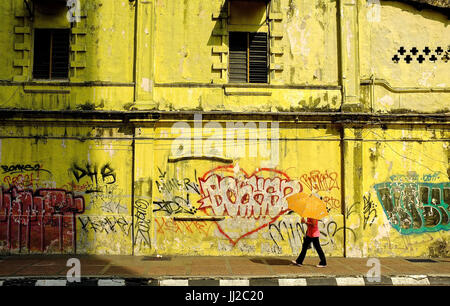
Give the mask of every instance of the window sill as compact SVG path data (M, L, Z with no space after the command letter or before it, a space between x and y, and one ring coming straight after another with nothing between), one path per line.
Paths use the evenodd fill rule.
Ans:
M42 93L65 94L70 94L71 91L69 86L68 88L69 80L63 80L59 81L51 80L35 80L24 85L24 92L27 93Z
M269 91L268 84L257 84L257 86L253 86L256 84L228 84L224 86L224 94L227 96L271 96L273 92ZM266 90L263 89L268 89Z

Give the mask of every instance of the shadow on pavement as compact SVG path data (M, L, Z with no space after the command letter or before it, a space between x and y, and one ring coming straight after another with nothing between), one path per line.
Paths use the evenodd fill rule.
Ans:
M287 266L292 265L292 264L291 260L285 259L273 258L251 258L250 261L254 263L269 265L274 266Z

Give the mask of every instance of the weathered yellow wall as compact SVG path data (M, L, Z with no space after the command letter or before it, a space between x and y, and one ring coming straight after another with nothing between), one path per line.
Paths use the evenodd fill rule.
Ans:
M339 130L328 124L280 124L278 144L275 140L277 134L270 122L255 122L256 130L246 130L244 149L227 137L227 132L236 132L230 122L216 122L213 130L210 122L183 124L184 131L173 121L145 124L136 133L135 146L126 128L97 128L68 126L18 127L2 127L1 153L2 211L1 230L2 251L25 252L73 252L74 242L78 253L136 254L259 255L293 255L299 252L305 231L298 215L288 212L285 198L291 191L311 192L315 183L317 192L326 201L330 216L320 222L321 242L328 256L370 256L442 256L445 252L449 224L448 131L442 126L431 129L420 126L407 131L391 125L388 129L370 128L347 130L345 137L345 180L342 186L341 158ZM73 213L69 199L46 198L42 191L60 193L83 202L83 209L76 209L75 236L73 230ZM391 191L398 187L397 199L392 192L393 209L388 207L382 193L384 187ZM60 210L46 209L44 223L40 219L39 199ZM63 244L59 246L59 211L63 216ZM438 202L432 203L433 188L440 193ZM422 187L429 187L429 196L424 200ZM29 217L26 203L35 203ZM278 154L269 156L265 149L276 150ZM345 207L340 198L345 191ZM267 138L261 137L267 128ZM40 225L45 224L43 233Z
M131 141L123 138L123 134L112 128L104 129L93 129L89 127L76 127L68 125L64 127L51 126L39 127L30 126L20 127L5 126L1 128L1 173L0 178L2 187L0 232L2 252L11 250L24 253L31 252L57 253L62 252L131 254L132 237L131 196L131 175L128 169L132 167L131 150ZM2 138L8 135L15 135L11 138ZM111 139L101 139L107 137Z
M350 256L445 256L449 237L450 205L450 188L448 164L449 152L448 129L443 126L437 126L431 129L422 126L406 129L393 125L387 129L371 128L358 130L361 141L356 141L358 148L351 153L355 164L362 163L363 167L358 175L363 178L358 186L352 186L355 190L350 196L347 203L348 227L355 235L356 240L347 242L347 251ZM356 137L354 133L348 137ZM359 197L354 196L359 192Z
M215 80L217 73L211 69L217 57L211 53L212 47L219 44L219 37L214 35L215 30L222 28L219 21L212 18L212 14L220 11L223 1L188 1L180 2L157 0L156 9L161 12L156 17L156 37L155 52L158 56L156 63L157 67L165 67L157 70L155 78L157 83L177 82L201 82L208 83ZM277 84L337 84L338 79L337 66L336 2L320 1L280 1L279 5L274 4L271 10L279 12L282 22L275 22L273 31L281 33L282 39L276 41L274 46L282 51L283 71L272 80ZM259 18L250 17L250 20L242 20L241 16L233 18L236 11L231 10L229 15L230 21L229 27L235 30L239 29L244 30L252 26L256 30L267 31L267 25L261 25L266 11L256 10L262 14ZM227 37L224 44L228 45Z
M0 38L2 42L0 49L1 54L8 54L8 56L2 56L0 74L0 96L2 108L14 108L56 110L99 109L100 110L124 110L124 106L133 102L134 22L135 8L127 1L80 1L81 13L81 21L75 24L72 28L66 17L67 9L63 8L59 14L50 15L36 5L33 21L28 18L29 14L23 1L19 0L3 1L1 5ZM33 56L34 30L40 28L71 28L71 45L69 82L53 81L36 81L32 79Z
M134 245L134 254L190 254L213 255L290 254L298 252L305 230L297 215L288 213L285 197L294 192L310 192L313 184L318 184L317 190L325 197L330 209L330 216L320 224L324 234L323 248L329 255L341 256L343 250L341 205L339 200L340 180L340 169L338 132L327 126L316 127L313 134L305 127L300 128L288 125L281 127L280 143L272 142L271 131L266 141L254 130L247 130L245 145L247 153L238 158L233 157L241 147L216 137L214 142L223 144L223 155L208 153L210 137L206 124L202 131L192 125L192 135L203 133L202 138L191 141L192 153L177 154L177 143L187 143L179 138L179 130L172 125L176 122L166 122L139 130L135 148L135 183L131 183L133 157L131 139L116 128L97 128L65 126L27 127L19 128L8 126L1 129L1 170L2 194L1 247L3 252L74 252L74 245L77 253L114 254L130 254ZM245 185L248 196L228 205L225 211L209 195L211 183L219 176L232 178ZM313 157L327 154L334 152L325 167L322 161ZM199 160L175 160L181 157L194 157L198 148L202 149ZM222 184L217 193L225 198L227 194L226 186ZM244 190L242 186L234 186L232 200L239 196L237 190ZM64 198L42 194L46 192L62 193ZM266 149L277 150L277 155L267 156ZM226 162L210 161L210 157L222 158ZM46 202L45 211L39 206L40 201ZM64 221L62 227L58 222L61 214ZM221 122L224 134L226 130L226 122ZM77 206L67 198L77 199ZM265 124L256 122L258 129ZM213 221L211 217L224 218ZM3 138L12 134L15 138ZM60 228L63 236L60 241Z
M213 14L218 14L224 5L223 1L191 1L179 2L156 1L157 13L154 52L156 56L155 62L154 91L153 101L145 104L147 108L164 110L181 109L249 111L296 111L304 109L338 109L340 105L341 93L338 87L338 72L336 22L336 3L324 1L313 2L282 1L273 4L269 10L269 25L261 23L267 15L264 9L247 10L257 15L247 20L238 14L240 6L235 9L230 8L228 25L223 25L222 19L211 18ZM217 53L216 48L228 49L228 35L221 36L217 33L227 33L226 30L257 31L269 32L277 38L270 38L272 64L280 63L282 68L270 71L270 84L284 86L279 89L275 89L268 86L250 86L246 88L236 88L232 85L224 88L212 84L227 84L227 72L213 68L222 65L227 66L227 53ZM330 86L321 90L307 87L312 85ZM183 84L175 88L169 84ZM303 90L294 86L304 86Z
M447 57L450 53L448 39L450 35L449 20L444 14L428 9L419 12L414 7L393 1L381 1L381 6L363 4L359 13L361 78L365 80L378 79L395 90L390 90L380 82L373 90L372 100L367 96L364 102L368 108L376 112L404 111L427 112L438 112L449 111L449 87L450 81ZM401 60L395 64L392 59L397 53ZM397 52L402 46L407 52L402 56ZM408 64L404 59L408 54L413 60ZM444 51L439 55L435 51L439 46ZM421 54L425 59L421 64L417 59ZM431 51L428 55L423 51L427 46ZM414 55L411 51L415 47L419 52ZM436 61L429 61L432 55L436 56ZM368 95L370 95L371 88L366 88ZM434 92L428 90L433 88Z
M305 230L298 215L288 214L286 197L293 192L311 192L312 183L320 183L319 192L325 196L330 206L330 217L320 224L324 233L323 247L329 255L341 256L343 251L342 238L342 218L339 192L340 188L340 165L338 132L329 127L321 126L312 132L305 127L281 125L279 146L272 140L270 132L267 142L257 136L258 130L246 131L244 147L246 152L231 141L226 141L225 133L235 131L224 122L219 122L214 134L205 126L203 130L193 125L183 134L169 122L157 126L153 129L143 129L136 143L147 142L139 138L155 137L153 144L154 159L152 164L153 178L152 196L153 204L153 240L159 254L242 255L262 254L267 255L299 253ZM137 172L144 172L139 161L148 159L148 150L141 149L142 155L136 155ZM222 154L209 152L208 138L213 134L219 153L222 147ZM200 137L189 142L182 141L179 137L190 135ZM267 156L265 149L276 150L279 156ZM330 156L326 165L314 156ZM235 148L243 157L232 158ZM179 155L176 149L184 143L184 151ZM259 129L263 123L255 122ZM270 123L266 123L270 131Z

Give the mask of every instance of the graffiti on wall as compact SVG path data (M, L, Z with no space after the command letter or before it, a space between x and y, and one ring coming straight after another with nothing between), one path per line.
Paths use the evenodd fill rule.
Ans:
M86 242L92 239L102 237L108 237L108 239L122 239L124 238L129 239L133 238L132 244L139 249L151 246L151 240L150 236L151 228L151 222L148 214L149 202L143 199L137 199L134 204L134 218L130 218L126 215L86 215L78 216L78 221L80 222L81 226L80 230L82 235L81 240Z
M61 252L96 249L103 238L116 242L116 247L126 241L130 241L135 248L144 252L152 248L152 231L160 237L183 236L209 240L213 236L218 239L218 246L227 249L237 247L242 251L252 249L251 240L258 236L268 238L275 253L282 253L282 241L289 239L291 250L298 250L305 232L298 220L293 223L286 200L289 195L303 191L303 186L323 192L323 198L329 208L339 210L341 202L329 192L339 190L337 173L329 170L309 172L299 176L298 180L290 178L284 171L271 168L260 168L250 173L236 165L216 167L199 176L194 168L192 175L172 175L166 170L158 168L158 177L154 182L159 193L151 199L136 199L129 208L126 204L126 195L123 191L112 162L73 162L66 169L67 179L60 183L40 164L19 164L3 165L0 211L0 249L36 252ZM320 225L325 238L321 241L323 245L334 245L334 235L342 230L332 221ZM51 185L43 184L41 172L49 173ZM294 226L296 233L291 238L284 229ZM251 239L237 245L242 238Z
M334 189L339 190L338 177L338 173L336 172L326 170L324 171L314 170L304 174L300 178L300 182L306 186L309 190L320 191L330 191Z
M50 171L46 169L44 169L42 164L36 163L38 164L20 163L16 163L12 164L5 164L0 166L2 171L1 175L4 176L0 182L3 186L11 188L14 187L18 189L35 189L43 186L44 181L42 179L43 174L52 175ZM48 187L55 187L53 186L45 186Z
M161 199L157 198L153 202L154 207L153 212L168 216L179 214L188 214L193 215L197 213L197 209L190 200L190 194L195 195L199 195L200 193L198 184L194 181L191 181L187 176L180 179L171 176L165 171L158 167L158 180L154 180L158 190L162 195Z
M363 229L366 229L367 226L371 226L374 223L378 216L376 208L378 208L377 207L376 203L372 200L370 192L367 196L365 194L363 197Z
M254 172L250 174L237 166L221 166L205 173L199 180L201 199L197 202L202 203L198 209L209 215L218 216L227 216L224 221L216 222L219 232L227 238L232 245L236 245L239 240L256 232L266 227L275 221L289 210L287 205L286 198L290 195L302 191L302 185L297 181L293 180L286 174L280 170L265 168L258 169ZM233 236L227 229L235 227L231 225L240 222L242 232L236 233L236 229L233 230ZM249 220L258 222L247 222Z
M254 235L259 234L271 238L272 251L276 253L283 253L278 239L284 240L286 235L291 243L291 249L296 250L301 244L301 240L304 235L299 219L292 225L295 229L295 239L290 239L283 231L286 221L291 219L286 199L289 195L303 191L308 192L315 190L321 192L329 210L341 211L340 200L330 191L339 191L338 174L332 170L312 171L299 176L300 180L291 179L284 171L271 168L260 168L251 173L247 172L237 164L217 167L203 174L194 181L182 176L176 177L171 176L165 170L158 168L158 179L155 183L160 195L153 200L154 221L157 235L184 235L200 237L208 237L213 234L229 243L231 247L235 247L242 238L249 238L256 239ZM325 238L321 241L326 245L335 246L334 236L342 231L334 221L330 220L322 225ZM250 244L240 243L238 248L242 251L251 248ZM185 220L180 219L175 215L184 215ZM221 247L227 248L227 244L219 243ZM309 189L303 190L303 185Z
M131 234L131 228L132 224L123 216L79 216L78 219L81 225L81 230L86 233L90 233L91 232L97 234L103 233L105 234L116 233L120 233L127 237Z
M280 254L283 253L282 245L283 241L288 243L292 253L297 254L301 249L304 237L306 236L306 231L307 229L306 224L302 223L299 216L295 214L291 214L269 225L269 233L273 243L274 243L273 251ZM354 230L343 226L339 226L337 222L331 217L324 219L318 221L320 236L320 242L321 246L328 246L335 247L342 238L337 239L337 235L343 235L344 231L352 242L356 242L356 234Z
M86 205L86 210L99 209L104 213L127 214L128 212L128 208L123 202L123 191L119 186L116 172L109 162L99 167L97 165L87 162L82 164L75 161L69 169L69 176L72 177L72 181L66 183L63 187L74 191L80 193L88 195L90 199Z
M258 219L263 216L275 217L286 212L288 207L285 199L290 195L302 191L302 187L300 183L291 179L284 173L278 170L264 168L258 170L250 175L240 168L236 174L233 167L227 166L225 167L220 167L206 173L203 177L199 179L202 198L198 201L203 204L198 209L212 208L211 209L215 216L224 216L252 218ZM275 176L264 177L262 173L274 174Z
M340 212L341 208L341 203L337 195L332 195L331 192L335 191L339 192L339 183L338 181L339 177L337 172L329 170L319 171L321 170L313 170L309 172L302 174L299 179L300 183L308 190L320 194L321 198L325 202L328 212L337 211L335 212Z
M49 172L48 170L44 169L42 165L40 164L25 164L19 163L21 164L10 164L0 165L0 166L2 170L2 174L7 174L5 173L11 174L22 173L34 171L42 171Z
M175 220L171 218L161 217L155 217L156 234L169 235L177 234L184 235L197 235L201 237L206 237L210 236L215 225L213 222L202 220Z
M134 204L134 239L133 244L138 247L147 246L151 246L150 234L151 226L151 222L147 215L149 206L150 206L149 202L143 199L137 199Z
M120 187L119 180L115 170L110 162L72 162L66 173L67 180L61 175L58 180L40 163L31 163L17 162L0 165L1 179L2 186L0 190L0 250L19 252L76 252L92 245L92 241L104 235L116 234L120 237L132 237L131 227L135 222L134 243L141 245L149 244L149 221L142 219L146 217L142 203L137 203L134 212L134 220L128 219L129 210L126 200L127 196ZM100 214L94 211L98 209Z
M402 175L391 176L389 181L377 184L374 186L377 196L390 223L398 232L405 235L414 234L419 234L427 232L445 231L450 230L449 220L450 218L450 182L437 182L437 176L433 174L421 176L413 175L406 176Z
M70 169L70 170L78 183L81 179L85 177L90 179L91 186L89 187L94 188L87 191L91 192L95 192L97 190L95 189L99 184L99 178L101 178L103 183L108 184L112 184L116 182L116 174L114 168L113 169L109 163L107 163L100 167L100 171L97 166L87 163L83 166L76 163L74 163Z
M3 243L2 248L10 250L13 249L44 252L49 249L53 249L62 251L70 246L75 253L76 249L76 215L84 213L85 207L85 202L83 196L75 196L72 192L62 189L19 189L15 187L6 190L0 187L0 243Z

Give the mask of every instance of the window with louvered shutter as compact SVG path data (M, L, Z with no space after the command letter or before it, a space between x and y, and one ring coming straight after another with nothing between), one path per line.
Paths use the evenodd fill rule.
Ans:
M35 29L34 46L33 79L67 79L69 70L69 51L70 37L69 30L61 29Z
M233 83L268 83L268 57L267 53L268 49L267 44L267 33L230 32L229 39L229 81Z

